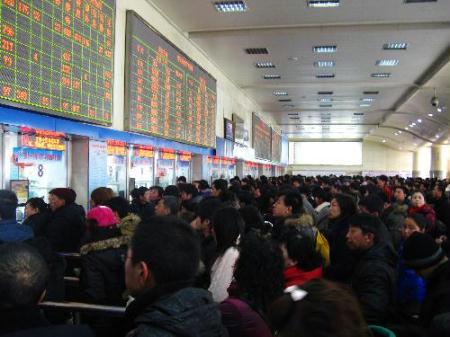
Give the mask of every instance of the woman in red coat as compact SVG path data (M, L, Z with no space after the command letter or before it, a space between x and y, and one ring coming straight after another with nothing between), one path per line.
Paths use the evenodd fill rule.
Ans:
M436 229L436 213L431 205L426 204L424 196L421 191L417 191L413 193L411 200L411 205L408 211L408 214L418 213L423 215L427 221L427 225L424 231L434 237L436 237L435 233Z

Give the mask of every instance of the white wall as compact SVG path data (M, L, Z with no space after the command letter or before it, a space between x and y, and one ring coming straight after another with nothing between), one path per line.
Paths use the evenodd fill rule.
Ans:
M410 175L413 167L413 153L406 151L398 151L378 143L364 140L362 148L362 165L339 166L335 165L288 165L288 171L294 173L302 173L311 172L312 176L316 173L327 174L335 173L336 174L361 174L361 173L374 175L385 174L396 174L396 172L405 175Z
M249 130L251 138L251 116L252 112L256 112L271 124L275 125L273 118L261 112L261 108L222 73L218 67L209 60L203 52L178 29L175 24L170 22L154 7L147 0L117 0L114 63L114 102L113 129L123 130L124 112L124 92L125 58L126 14L126 10L130 9L135 11L144 19L170 41L212 75L217 81L217 104L216 127L216 135L223 138L223 117L231 119L233 112L238 113L245 122L245 127Z

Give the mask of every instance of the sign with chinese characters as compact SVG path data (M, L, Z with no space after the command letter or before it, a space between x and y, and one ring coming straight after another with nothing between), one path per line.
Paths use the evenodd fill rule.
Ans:
M107 143L107 153L108 155L125 156L127 155L127 150L126 143L122 141L114 140L108 140Z
M36 129L25 127L20 127L20 143L22 147L27 147L31 148L51 150L64 151L66 148L65 137L64 133L45 130Z

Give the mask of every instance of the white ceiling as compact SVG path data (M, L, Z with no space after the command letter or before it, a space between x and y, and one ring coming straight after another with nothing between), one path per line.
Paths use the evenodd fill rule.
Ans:
M403 0L342 0L339 8L308 8L305 0L245 0L248 10L244 13L219 13L214 9L213 1L199 0L149 0L196 44L239 86L260 105L263 111L273 114L283 133L294 139L366 139L381 141L392 147L411 150L428 142L445 143L449 137L450 112L447 108L450 104L450 0L443 0L420 4L405 4ZM386 42L408 42L408 49L400 51L387 51L382 48ZM318 45L337 45L337 52L333 54L314 54L312 48ZM377 59L399 59L399 65L395 67L382 67L374 65ZM247 55L243 49L251 47L266 47L269 55ZM337 64L332 68L316 68L313 63L319 60L333 60ZM271 61L276 65L276 69L257 69L254 63L259 61ZM443 109L439 113L429 102L434 95L434 87ZM390 78L371 78L371 72L391 72ZM334 72L335 79L317 79L316 74ZM375 98L370 107L360 107L363 97ZM264 74L280 74L282 79L270 80L262 79ZM288 91L288 97L277 97L272 94L275 89ZM379 91L378 95L364 95L362 91ZM318 91L332 91L333 95L319 95ZM320 102L321 98L331 98L332 102ZM290 99L290 102L279 102L279 99ZM321 107L320 104L331 104L331 107ZM407 127L414 122L417 126Z

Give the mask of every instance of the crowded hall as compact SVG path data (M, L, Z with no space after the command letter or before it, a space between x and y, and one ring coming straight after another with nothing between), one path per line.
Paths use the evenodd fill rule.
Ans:
M0 337L450 337L450 270L449 265L450 179L450 0L0 0Z

